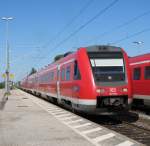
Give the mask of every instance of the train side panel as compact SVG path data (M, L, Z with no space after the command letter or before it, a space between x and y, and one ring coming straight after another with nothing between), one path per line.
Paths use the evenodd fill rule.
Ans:
M150 82L150 54L147 54L138 56L134 57L131 57L130 60L130 65L132 72L133 91L134 103L140 106L143 105L150 105L150 90L149 86Z

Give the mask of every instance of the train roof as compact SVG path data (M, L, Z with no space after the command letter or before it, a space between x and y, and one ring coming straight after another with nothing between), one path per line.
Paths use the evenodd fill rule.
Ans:
M64 54L63 53L63 57L56 61L51 63L52 64L49 64L43 68L42 68L37 72L27 77L30 78L31 78L31 79L35 77L37 74L38 73L39 75L44 73L48 71L49 69L54 67L54 69L57 65L58 64L66 60L67 60L75 55L76 52L68 52ZM102 52L106 51L115 52L121 52L122 49L120 47L105 45L93 45L95 46L81 47L76 50L78 50L84 48L88 51L86 52Z
M106 45L94 45L96 46L91 46L85 47L88 53L89 52L105 52L103 51L112 52L119 52L123 50L119 47Z
M129 59L131 63L136 62L144 61L149 60L150 60L150 53L146 53L148 54L144 54L132 57L129 57Z
M56 68L58 64L64 61L64 58L66 60L71 57L74 53L74 52L69 53L71 52L67 53L65 53L64 56L66 57L61 58L58 60L49 64L42 68L40 70L33 74L28 77L30 78L34 78L37 74L40 75L45 73L51 69L52 68Z

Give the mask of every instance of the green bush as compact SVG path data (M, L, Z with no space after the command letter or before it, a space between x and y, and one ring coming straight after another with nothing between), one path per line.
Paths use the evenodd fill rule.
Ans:
M0 82L0 89L3 89L5 86L5 82Z

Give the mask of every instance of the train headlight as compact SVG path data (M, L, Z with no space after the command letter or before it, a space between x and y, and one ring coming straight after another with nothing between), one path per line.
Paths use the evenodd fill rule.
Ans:
M104 93L105 91L105 89L97 89L96 92L99 93Z
M124 92L128 92L128 89L127 88L123 88L122 91Z

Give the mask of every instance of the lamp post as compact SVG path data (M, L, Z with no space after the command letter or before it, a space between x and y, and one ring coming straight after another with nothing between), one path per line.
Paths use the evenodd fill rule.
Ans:
M132 43L139 45L143 44L145 42L141 41L135 41Z
M142 47L142 45L145 43L143 41L133 41L135 42L131 42L138 46L139 50L138 48L139 52L138 50L139 55Z
M5 86L6 94L8 95L10 93L9 82L9 73L10 67L9 56L10 58L9 52L10 54L9 49L9 37L8 39L9 35L9 31L8 26L9 21L13 19L12 17L3 17L0 19L5 20L6 24L6 75Z

